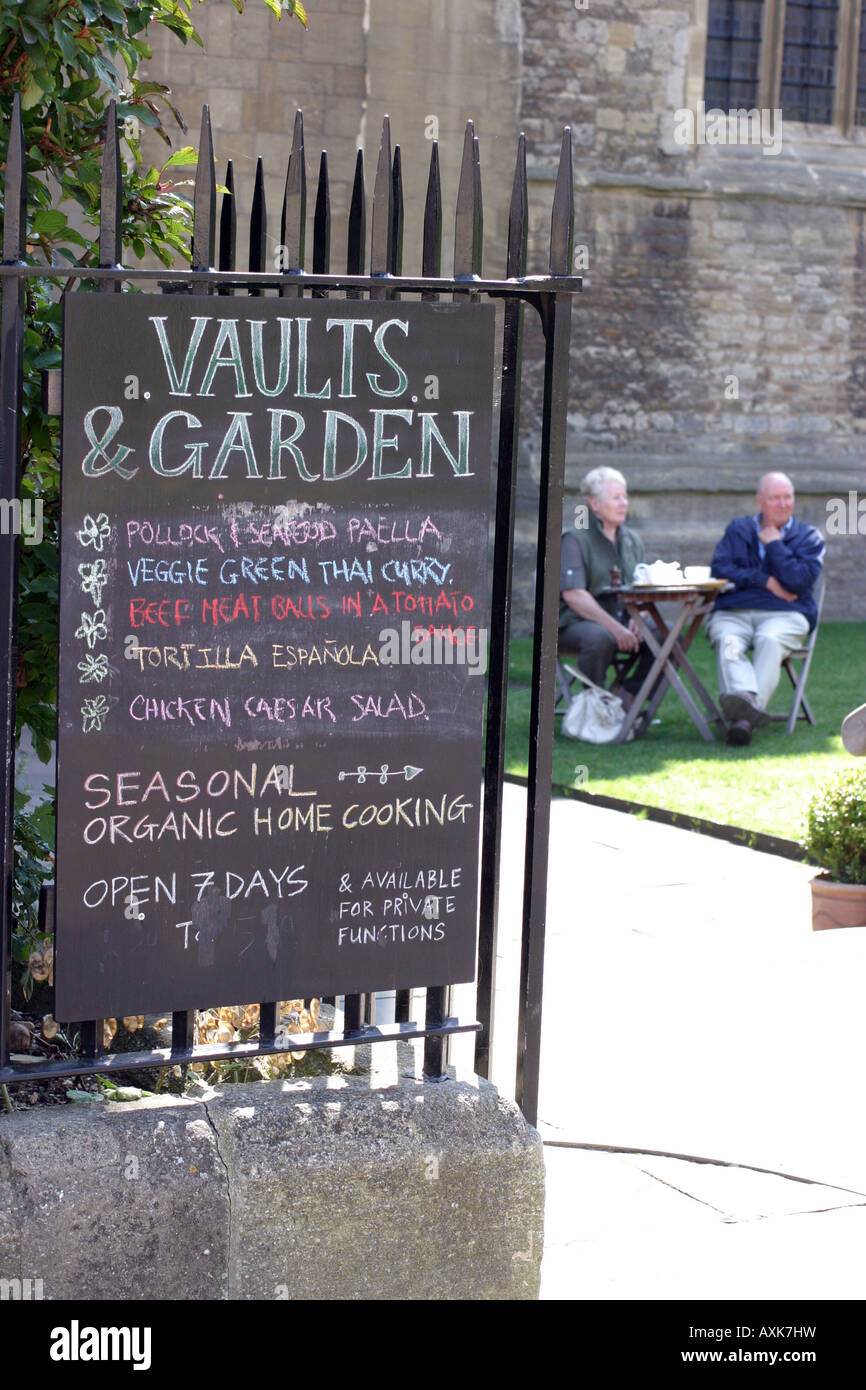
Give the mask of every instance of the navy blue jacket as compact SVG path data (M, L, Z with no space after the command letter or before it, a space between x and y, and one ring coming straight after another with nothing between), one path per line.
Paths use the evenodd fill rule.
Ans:
M779 541L770 541L764 548L764 558L760 556L758 534L754 516L744 516L731 521L717 546L712 561L712 576L732 580L736 588L720 595L715 602L715 610L737 609L796 610L806 615L811 630L817 621L817 611L813 596L813 587L821 571L825 549L824 540L817 529L793 518L789 528ZM797 595L793 603L776 596L765 586L771 574L787 590Z

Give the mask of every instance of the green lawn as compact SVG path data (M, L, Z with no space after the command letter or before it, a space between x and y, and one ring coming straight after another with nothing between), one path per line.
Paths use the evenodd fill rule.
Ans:
M584 790L792 839L800 839L804 808L812 792L847 758L839 734L840 723L849 709L866 701L866 623L824 622L821 626L806 691L818 725L814 727L801 720L791 736L780 723L757 732L749 748L729 748L721 741L705 743L673 692L668 692L658 712L661 723L627 745L600 746L565 739L560 732L561 719L556 717L553 784L569 787L582 784ZM531 641L523 640L511 643L506 758L506 771L526 776L531 676ZM688 656L711 695L717 697L714 657L703 632L695 640ZM790 708L791 686L784 672L770 709L780 711Z

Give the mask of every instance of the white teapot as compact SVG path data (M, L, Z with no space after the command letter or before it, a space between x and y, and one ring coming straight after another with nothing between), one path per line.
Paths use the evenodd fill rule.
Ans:
M666 586L679 584L683 583L683 575L679 562L665 562L660 559L650 564L641 563L635 567L634 576L634 583L641 585Z

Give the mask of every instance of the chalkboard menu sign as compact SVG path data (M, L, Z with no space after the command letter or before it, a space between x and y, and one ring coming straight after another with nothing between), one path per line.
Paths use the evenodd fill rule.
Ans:
M494 308L485 305L80 293L66 296L63 429L56 959L56 1015L68 1019L467 981L474 975L487 587L488 507L494 349Z

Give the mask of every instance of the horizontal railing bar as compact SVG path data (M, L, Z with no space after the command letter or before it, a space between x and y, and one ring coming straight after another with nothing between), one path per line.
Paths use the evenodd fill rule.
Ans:
M412 1022L360 1028L350 1033L328 1032L286 1035L283 1043L264 1043L253 1040L245 1042L217 1044L204 1048L190 1048L173 1051L170 1047L144 1052L109 1054L78 1062L74 1059L61 1059L41 1065L22 1065L0 1068L0 1080L3 1084L85 1074L98 1074L152 1067L169 1067L209 1061L229 1061L297 1051L309 1051L393 1041L403 1041L430 1036L480 1031L481 1024L476 1021L461 1023L457 1018L449 1018L431 1029Z
M302 271L281 273L204 270L127 269L121 266L106 268L78 268L23 265L19 263L2 263L0 267L0 277L49 278L92 280L114 279L152 281L169 284L207 284L218 283L228 286L279 289L290 283L302 288L361 289L381 288L384 281L396 291L443 291L471 287L475 291L519 295L526 292L579 293L582 288L582 276L534 275L511 279L494 279L475 276L437 277L396 276L385 274L372 276L312 273Z

